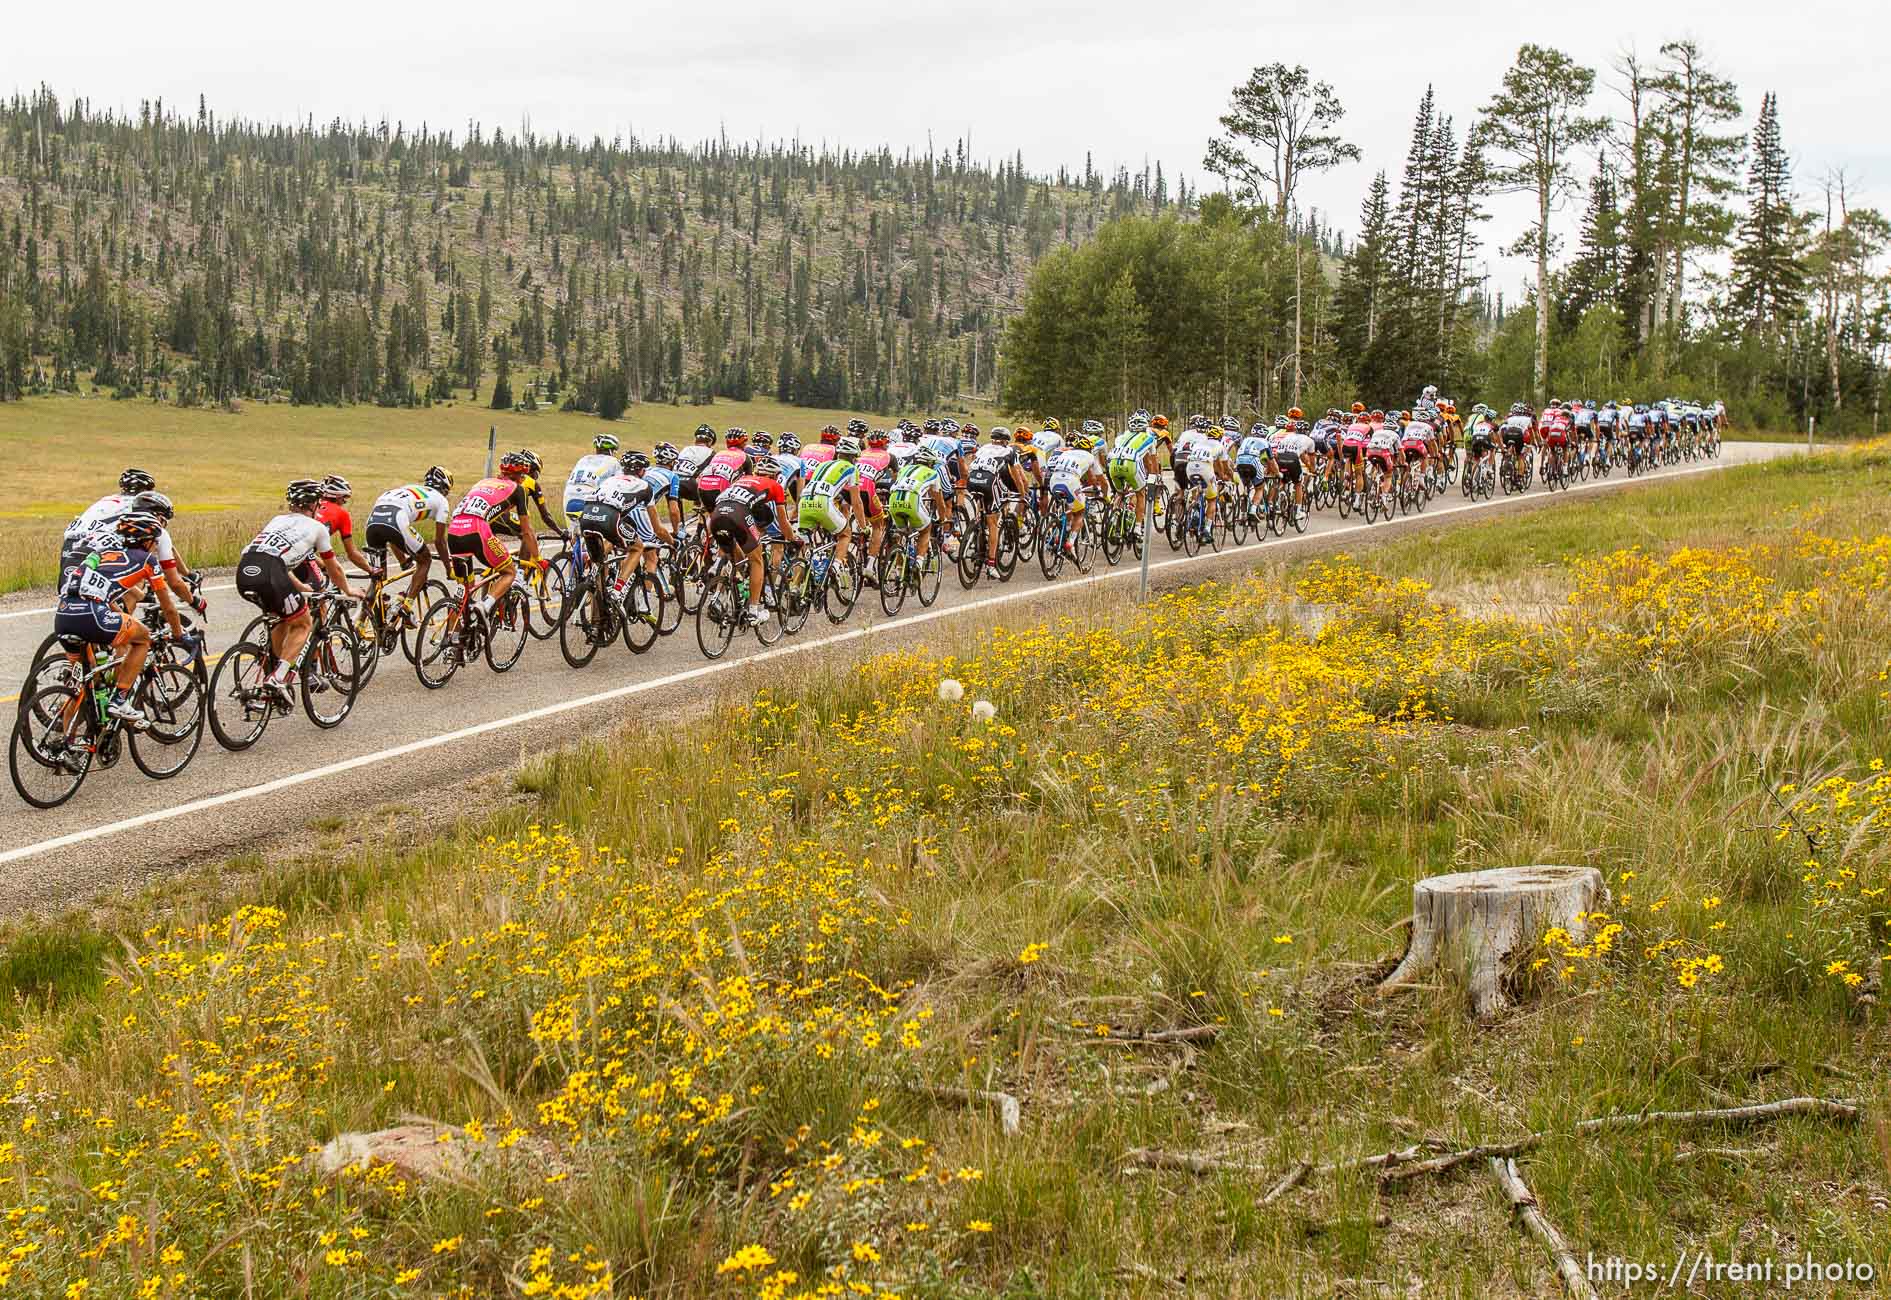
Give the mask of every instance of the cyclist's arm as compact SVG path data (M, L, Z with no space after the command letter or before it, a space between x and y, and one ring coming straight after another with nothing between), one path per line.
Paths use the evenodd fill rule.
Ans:
M185 634L175 600L173 598L167 581L163 583L152 583L153 591L171 633L181 640Z
M322 556L322 566L330 580L344 597L355 600L356 594L348 584L346 575L336 555L331 551Z
M535 486L528 494L536 507L539 515L549 530L563 536L565 532L565 526L552 518L541 492ZM525 513L521 508L520 515L521 533L523 537L527 531Z
M444 522L436 520L434 524L434 547L437 554L444 559L447 553L447 527Z

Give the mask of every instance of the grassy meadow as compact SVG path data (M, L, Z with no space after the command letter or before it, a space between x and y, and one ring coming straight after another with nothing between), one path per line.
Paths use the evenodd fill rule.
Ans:
M1891 805L1883 624L1891 608L1891 453L1879 448L1752 467L1168 593L1142 610L1104 603L806 675L720 703L709 724L647 728L526 761L509 807L392 841L325 822L310 846L11 928L0 963L2 1281L26 1295L1020 1296L1553 1295L1548 1255L1514 1224L1482 1161L1386 1187L1356 1168L1269 1193L1292 1170L1430 1142L1449 1147L1550 1130L1519 1169L1577 1255L1890 1262L1891 1133L1884 1010L1860 1003L1885 955L1891 842L1871 816ZM1586 942L1551 932L1515 973L1517 1009L1480 1026L1447 981L1377 998L1419 876L1531 861L1595 865L1613 896ZM1576 1120L1613 1112L1714 1107L1802 1094L1860 1099L1863 1119L1569 1136ZM319 1150L333 1138L412 1118L461 1161L449 1180ZM1202 1174L1134 1165L1134 1148L1206 1156L1229 1166Z
M110 490L126 465L148 467L181 510L176 536L193 565L228 564L280 501L282 485L292 477L340 472L349 478L363 504L388 487L414 480L429 464L443 464L464 484L483 472L489 427L496 429L499 452L526 445L540 454L555 490L574 458L589 451L592 437L608 428L628 446L687 440L699 423L811 434L826 422L843 422L857 412L815 410L764 400L698 406L638 405L609 426L593 416L547 410L496 412L468 402L405 410L365 405L334 407L248 403L237 413L156 403L58 395L0 404L0 445L15 489L0 513L0 592L47 583L54 577L58 536L71 517Z

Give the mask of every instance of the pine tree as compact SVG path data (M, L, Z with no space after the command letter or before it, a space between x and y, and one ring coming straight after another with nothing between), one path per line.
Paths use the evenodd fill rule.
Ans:
M1351 253L1342 265L1339 288L1333 304L1340 321L1336 329L1342 351L1350 357L1362 357L1376 339L1389 278L1390 188L1384 171L1379 171L1362 203L1359 228Z
M1740 320L1776 340L1784 323L1798 317L1804 310L1807 282L1803 256L1805 243L1803 218L1794 210L1789 158L1781 143L1776 94L1766 93L1752 136L1752 151L1747 186L1749 203L1732 256L1732 292L1729 304Z

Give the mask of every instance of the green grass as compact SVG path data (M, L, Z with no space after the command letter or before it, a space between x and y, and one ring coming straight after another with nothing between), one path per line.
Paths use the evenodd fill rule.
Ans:
M290 866L250 861L9 933L0 978L14 1012L10 1061L31 1061L25 1172L0 1201L55 1206L69 1238L24 1215L25 1280L46 1294L85 1274L107 1295L137 1279L135 1250L78 1258L124 1212L184 1244L193 1286L238 1294L245 1266L321 1297L389 1287L397 1264L423 1269L419 1288L501 1294L539 1246L609 1260L617 1288L656 1296L755 1295L771 1269L857 1280L912 1296L1555 1294L1545 1255L1513 1225L1481 1165L1383 1193L1366 1177L1318 1178L1269 1206L1261 1196L1289 1168L1438 1139L1473 1143L1615 1110L1708 1107L1802 1093L1864 1097L1864 1125L1791 1121L1741 1132L1651 1129L1548 1142L1520 1162L1526 1179L1577 1253L1672 1261L1677 1251L1886 1262L1885 1013L1857 1008L1824 967L1795 852L1774 842L1764 793L1778 780L1863 767L1891 749L1880 631L1891 602L1881 580L1782 632L1676 643L1664 671L1602 648L1545 672L1520 667L1528 636L1500 622L1444 620L1409 595L1358 596L1357 641L1326 646L1369 682L1425 668L1452 720L1408 728L1385 712L1370 725L1308 720L1279 679L1313 671L1266 594L1318 570L1307 560L1253 588L1185 595L1134 617L1104 596L1075 598L1048 627L1015 620L945 648L809 673L760 700L724 698L688 728L645 727L527 761L506 811L428 825L425 842L316 850ZM1891 535L1891 462L1876 451L1745 469L1374 547L1365 562L1476 609L1566 596L1613 547L1754 547L1753 571L1787 586L1826 580L1791 549L1794 528ZM695 1092L739 1098L714 1158L629 1139L614 1125L526 1126L561 1142L570 1180L508 1174L401 1197L348 1183L328 1197L300 1166L255 1180L224 1175L408 1113L500 1127L616 1061L622 1036L559 1045L527 1034L551 998L574 989L576 1014L623 1036L642 996L663 1010L622 1060L642 1084L689 1064ZM1373 996L1418 876L1544 860L1597 865L1632 931L1614 958L1524 977L1525 1002L1493 1026L1473 1024L1448 982L1387 999ZM920 1046L862 1051L799 1029L864 981L849 1024L929 1012ZM1221 742L1245 714L1295 718L1310 747L1285 764ZM1205 1152L1260 1166L1266 1177L1124 1170L1130 1147ZM1024 1103L1023 1133L1006 1140L992 1112L917 1095L911 1082L1005 1089ZM1124 1047L1101 1041L1097 1027L1152 1028L1222 1024L1212 1047ZM1725 972L1689 991L1642 945L1667 939L1724 958ZM166 1062L178 1056L275 1081L193 1099ZM244 902L281 909L280 929L235 942L222 918ZM317 1233L356 1227L369 1258L330 1269ZM718 1265L753 1242L777 1261L752 1277ZM979 695L998 705L996 729L971 727L963 711ZM931 685L944 672L966 681L966 702L939 704ZM555 824L571 828L573 858L532 845ZM181 962L241 978L157 979ZM165 1138L174 1112L188 1115L200 1146ZM830 1181L810 1168L809 1150L842 1160ZM743 902L743 868L777 892ZM200 1177L176 1161L215 1150ZM120 1178L113 1205L84 1190Z
M805 409L767 400L705 406L637 405L613 425L579 413L494 411L466 402L409 410L364 405L337 407L247 403L239 413L155 403L60 395L0 404L0 451L9 467L10 498L0 513L0 592L51 582L59 535L72 516L115 487L118 473L129 464L150 469L181 510L175 536L192 565L228 564L280 502L282 487L290 478L340 472L355 486L357 512L384 489L416 479L430 464L444 464L463 486L483 473L489 429L496 429L499 452L523 445L537 451L546 466L548 500L560 489L572 461L591 450L591 438L608 428L628 447L687 441L698 424L798 432L806 439L828 421L843 423L856 412Z

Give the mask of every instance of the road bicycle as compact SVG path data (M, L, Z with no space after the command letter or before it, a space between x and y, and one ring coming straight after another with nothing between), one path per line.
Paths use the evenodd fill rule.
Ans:
M969 589L976 585L988 567L993 568L1000 582L1008 582L1015 573L1021 554L1020 523L1014 511L1018 497L1002 491L979 515L960 550L958 561L958 573L962 587ZM991 536L991 520L997 519L995 544Z
M126 751L140 771L152 779L165 780L182 772L199 750L204 725L207 678L200 646L173 638L167 627L158 628L132 689L132 698L146 718L144 725L130 725L108 713L113 683L127 651L94 648L78 641L61 647L67 668L21 697L9 745L9 768L14 788L29 805L43 810L60 806L72 798L93 768L110 769Z
M916 595L922 607L931 607L938 598L941 582L943 541L940 527L934 526L929 553L923 560L918 556L917 543L918 530L903 525L890 528L877 563L880 606L888 617L897 616L909 594Z
M259 740L274 716L286 716L294 705L269 683L279 661L271 649L271 635L282 620L267 613L252 621L242 638L222 654L210 685L209 723L213 735L221 746L234 752L249 748ZM288 690L298 689L305 714L317 728L330 729L339 725L351 713L361 686L361 651L353 620L338 592L328 589L310 596L311 632L289 678Z
M447 595L446 584L432 577L421 586L411 607L404 599L404 584L414 575L414 564L395 570L389 570L386 551L378 548L367 553L371 563L367 590L357 607L353 623L362 653L361 684L364 688L374 674L381 657L400 649L411 664L415 656L417 612L434 600Z
M483 655L492 671L502 674L516 665L531 634L527 627L529 598L522 582L514 582L498 605L489 612L476 597L491 586L505 570L486 566L476 578L467 579L468 561L460 557L453 562L459 591L433 601L422 615L417 633L416 674L424 687L442 689L458 669ZM515 558L512 562L529 569L535 563Z
M1106 563L1113 568L1127 553L1140 560L1144 542L1142 533L1143 519L1132 504L1133 492L1119 488L1112 493L1104 507L1104 522L1101 538L1101 546Z

